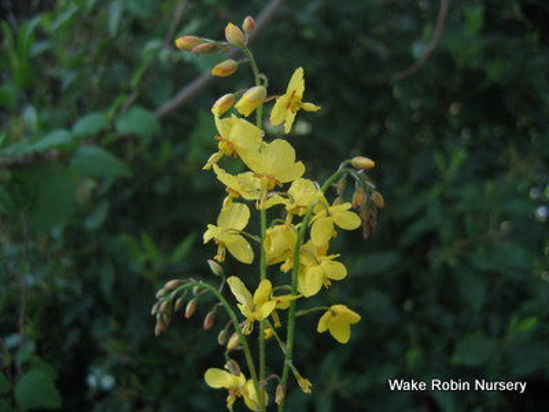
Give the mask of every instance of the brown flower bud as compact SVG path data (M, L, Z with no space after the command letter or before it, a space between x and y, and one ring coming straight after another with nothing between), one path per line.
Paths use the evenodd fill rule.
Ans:
M204 40L198 37L189 35L185 35L180 37L175 40L175 44L178 49L186 51L190 51L195 47L205 42L204 41Z
M213 76L222 77L227 77L235 73L238 68L238 64L235 60L231 59L226 59L228 60L223 61L212 68L211 73Z
M168 291L169 290L167 290L163 288L159 290L158 291L155 296L158 299L162 298Z
M196 296L200 295L203 290L204 289L200 286L197 285L193 287L192 292L194 296Z
M216 316L215 312L210 312L204 317L203 328L204 330L208 330L212 328L215 322Z
M155 326L155 328L154 333L156 337L160 336L165 330L164 326L160 323L157 322Z
M162 313L170 314L172 310L172 301L168 299L162 301L157 312Z
M205 42L203 43L198 45L192 48L190 51L197 54L211 54L217 52L218 49L216 44L213 42Z
M246 41L245 42L245 37L243 32L236 26L232 23L228 23L225 29L225 37L228 43L231 44L240 46L244 46Z
M360 186L355 189L355 190L352 197L352 207L356 209L357 209L365 204L366 200L366 194L364 190L361 186Z
M237 349L239 346L240 340L239 342L239 337L238 333L234 332L228 341L227 346L227 351L231 351Z
M375 162L372 160L366 157L360 156L356 156L358 157L354 157L351 161L351 165L356 168L358 169L362 169L366 170L371 169L375 166Z
M165 283L164 288L165 289L169 291L174 289L181 285L183 282L183 280L179 279L173 279Z
M196 299L191 299L187 304L184 315L187 319L191 317L193 315L197 308L197 303Z
M184 296L180 296L175 302L174 309L174 311L179 311L183 306L185 301L185 297Z
M278 384L276 388L275 397L275 402L277 405L281 405L284 401L286 392L285 387L284 385L280 384Z
M225 369L226 369L232 374L236 376L239 376L241 372L241 369L238 363L233 359L229 358L225 364Z
M153 316L157 314L160 303L161 302L156 302L152 307L151 311L151 315Z
M222 329L219 333L217 339L219 345L223 346L227 343L228 339L228 333L227 329Z
M384 204L384 199L380 192L376 191L374 191L372 195L372 198L377 208L380 209L384 208L385 202Z
M254 31L255 27L255 19L251 16L246 16L244 20L242 26L244 33L249 34L250 34Z

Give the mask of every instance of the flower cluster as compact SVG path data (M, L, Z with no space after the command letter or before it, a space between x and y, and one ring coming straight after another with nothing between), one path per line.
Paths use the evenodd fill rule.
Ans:
M296 149L284 138L269 139L264 131L262 114L268 103L274 101L270 113L269 123L280 128L280 134L290 134L298 111L315 112L321 109L319 105L303 101L305 86L304 70L300 67L295 70L284 93L279 95L269 95L266 76L260 73L247 42L255 24L253 18L247 16L241 29L229 22L225 30L225 41L216 41L186 35L176 40L177 48L199 54L236 49L245 55L242 61L228 59L215 66L211 72L214 76L227 77L235 72L240 64L250 63L254 76L255 84L244 90L225 94L216 101L211 110L217 130L217 149L204 164L204 170L213 170L217 179L224 185L226 193L215 224L209 224L203 236L204 243L214 242L218 250L210 264L213 272L223 279L218 289L192 279L164 285L157 295L159 299L152 312L157 316L157 332L161 333L167 328L170 313L182 308L186 292L191 286L195 295L189 302L185 311L186 318L192 316L197 306L197 297L209 290L220 300L206 315L203 329L211 329L217 308L223 306L231 318L218 337L218 342L225 347L225 369L209 368L203 378L210 387L228 389L227 406L230 410L236 399L241 397L250 410L266 410L269 399L266 388L269 379L278 379L275 401L283 410L288 375L290 371L304 392L311 393L311 383L300 374L292 361L296 317L322 311L316 328L319 333L328 332L340 343L347 343L351 335L351 325L360 321L361 316L343 304L311 307L309 299L348 275L347 267L339 260L339 254L330 252L331 241L343 230L348 231L362 227L366 238L374 228L378 209L383 207L383 199L367 175L367 171L374 167L374 161L364 157L357 157L343 162L338 170L321 186L313 180L304 177L307 167L296 158ZM246 265L259 261L259 276L256 281L233 275L226 278L222 266L229 256ZM266 379L265 343L274 336L284 358L281 376L273 374ZM255 367L247 340L255 329L259 332L259 371ZM223 167L224 157L237 157L246 170L234 175ZM261 233L257 236L247 232L253 209L260 215ZM231 353L238 350L243 350L251 378L246 377ZM345 201L347 182L349 178L356 182L351 201ZM285 343L281 336L281 311L287 311ZM336 198L330 201L325 193L333 185L336 189ZM234 301L223 296L224 284L229 286ZM251 246L255 240L259 243L258 251ZM253 294L247 285L257 284ZM278 216L269 223L267 214ZM310 307L298 311L297 306L302 304ZM255 124L249 117L255 113Z

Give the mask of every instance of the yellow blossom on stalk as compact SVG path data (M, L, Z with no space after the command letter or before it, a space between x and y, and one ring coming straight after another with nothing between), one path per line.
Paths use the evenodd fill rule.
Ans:
M263 103L266 97L267 93L266 88L262 86L256 86L247 90L237 103L235 107L238 112L244 116L248 116Z
M284 204L287 211L293 215L304 215L309 206L321 201L326 205L327 203L322 192L316 183L308 179L300 178L292 182L287 192L287 198L279 195L274 195L264 202L266 208L279 204Z
M273 125L279 125L284 123L285 134L289 133L293 124L297 111L301 109L311 112L318 111L321 107L310 103L306 103L302 102L302 98L305 88L304 75L303 68L296 69L291 78L285 94L277 98L276 102L271 112L270 120Z
M328 330L333 337L340 343L347 343L350 338L351 333L349 325L357 323L361 320L361 316L344 305L338 304L330 307L322 316L319 320L317 327L317 332L322 333Z
M295 150L287 141L280 139L275 139L274 141L264 144L262 148L255 152L248 151L240 157L248 167L261 178L262 186L267 190L271 190L274 186L290 182L301 177L305 171L305 166L301 161L297 162L295 160L296 155Z
M320 206L314 211L316 212L312 220L311 235L311 240L318 247L326 245L331 238L336 235L334 228L335 225L344 230L353 230L357 228L361 225L361 219L357 214L348 210L353 206L348 202L338 204L333 204L329 207Z
M236 45L241 46L245 45L246 39L243 32L236 26L232 23L228 23L225 29L225 37L228 43Z
M227 77L235 73L238 68L238 63L233 59L228 59L213 67L211 71L211 75L218 77Z
M207 229L203 236L204 243L209 242L212 238L218 245L218 250L215 259L222 263L225 259L225 254L226 248L240 262L249 264L253 261L254 255L253 249L249 243L239 232L246 227L250 217L250 213L249 209L245 204L239 203L232 203L222 210L217 219L217 225L208 224Z
M327 247L317 247L311 242L307 242L302 248L300 252L300 269L298 273L298 290L306 297L310 297L317 294L323 286L329 287L332 280L343 280L347 275L347 270L344 264L334 260L340 255L336 254L332 255L327 255Z
M267 264L272 265L286 260L287 259L293 258L293 252L297 238L297 231L294 226L287 224L276 225L267 229L265 241L264 245L267 257Z
M255 411L260 410L258 398L252 380L247 380L242 372L236 375L222 369L216 368L209 368L204 375L204 379L207 385L213 388L224 388L228 390L228 395L226 400L227 408L232 411L234 403L238 397L242 397L246 405L250 410ZM263 388L263 397L267 404L268 400L268 396L265 390Z
M219 181L220 181L224 184L229 195L228 201L223 203L225 205L230 203L232 198L241 197L247 200L258 200L261 196L262 193L260 180L251 172L246 172L235 175L230 174L215 164L214 163L213 169Z
M218 151L209 158L203 169L210 169L214 163L217 163L224 155L237 155L241 157L245 155L249 152L257 152L261 145L264 132L251 123L242 118L238 118L234 116L225 118L221 118L214 116L216 126L220 135L215 138L219 140L218 147Z

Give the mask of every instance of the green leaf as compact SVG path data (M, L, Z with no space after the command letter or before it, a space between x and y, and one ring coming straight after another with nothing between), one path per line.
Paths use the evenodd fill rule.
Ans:
M4 394L8 392L10 390L11 386L8 380L2 372L0 372L0 394Z
M38 152L71 145L73 142L72 136L67 130L63 129L58 129L48 134L34 143L29 146L28 150L34 152Z
M101 227L107 217L109 208L109 203L107 199L97 205L91 213L89 214L84 223L86 228L90 230L95 230Z
M31 369L20 378L15 387L15 399L20 409L25 410L36 408L55 409L61 407L62 403L62 398L52 378L46 373L39 369Z
M160 131L160 126L153 113L141 107L133 107L120 117L116 122L116 130L123 135L136 135L146 140L148 140Z
M95 113L91 113L79 119L74 125L72 129L72 133L76 136L83 136L81 137L95 135L108 127L109 122L106 114L101 112L97 112Z
M182 262L189 254L191 251L197 236L195 232L192 232L185 237L179 244L174 251L171 258L172 263Z
M0 186L0 213L5 213L3 214L9 215L15 211L15 206L11 197L6 189L1 185Z
M461 339L457 343L456 348L452 358L452 363L468 366L478 366L487 362L493 355L497 349L496 343L491 339L479 333L473 333Z
M112 2L109 8L108 31L110 36L112 37L116 36L118 29L124 9L124 5L122 0L117 0Z
M85 176L100 178L103 177L127 177L131 176L131 172L127 165L106 150L96 146L82 146L75 154L71 161L72 164L78 172Z

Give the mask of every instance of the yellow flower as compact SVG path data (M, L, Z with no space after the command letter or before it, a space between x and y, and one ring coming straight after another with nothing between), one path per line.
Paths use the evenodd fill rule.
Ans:
M237 276L232 276L227 279L229 287L239 303L237 305L243 316L246 317L245 333L251 333L254 321L259 321L267 318L276 307L276 301L271 298L272 290L272 285L270 281L266 279L262 280L254 293L253 297L242 281Z
M340 204L336 204L328 207L319 206L312 220L311 235L312 242L317 246L325 246L328 242L336 233L334 229L334 224L340 228L346 230L353 230L357 228L361 225L361 219L357 214L349 210L352 205L348 202Z
M224 155L237 155L241 157L245 155L249 152L254 152L258 151L261 145L264 132L251 123L242 118L238 118L234 116L225 118L221 118L214 116L216 126L220 135L215 138L219 140L218 147L218 151L209 158L203 169L210 169L214 163L218 162Z
M280 139L275 139L273 142L267 143L259 150L255 152L249 151L240 157L248 167L261 178L263 187L267 190L272 189L275 185L290 182L301 177L305 171L305 166L301 161L297 162L295 160L296 155L295 150L287 141Z
M301 249L300 258L300 269L298 273L298 290L306 297L310 297L317 294L323 285L328 288L331 284L331 280L343 280L347 275L347 270L344 264L334 260L340 255L326 255L327 248L323 247L315 247L311 242L307 242Z
M208 224L207 229L203 236L204 243L209 242L212 238L218 245L218 251L215 259L220 262L225 261L225 250L228 249L231 254L239 261L248 264L252 262L254 257L253 249L249 243L239 232L246 227L250 217L250 212L248 207L241 203L231 203L221 211L217 219L217 225Z
M297 232L295 227L287 224L276 225L267 229L265 243L265 249L267 257L267 264L272 265L293 257L293 253L296 241L297 241Z
M303 75L303 68L296 69L291 78L285 94L277 98L276 102L271 112L270 120L273 125L279 125L284 123L285 134L290 132L293 123L298 110L302 109L306 111L313 112L322 108L311 103L306 103L302 102L302 97L304 92L305 86Z
M204 375L204 379L207 385L213 388L224 388L228 390L228 395L226 400L228 409L232 411L234 403L238 397L242 397L246 405L250 410L255 411L260 410L258 397L252 380L247 380L241 371L238 376L222 369L216 368L209 368ZM265 390L262 387L263 397L266 405L268 402L268 396Z
M268 208L278 204L284 204L287 211L294 215L304 215L308 207L320 201L327 205L327 203L322 192L318 187L316 183L308 179L300 178L292 182L287 192L287 198L276 194L272 196L264 202L266 208Z
M252 172L247 172L236 175L232 175L214 164L213 167L215 173L219 181L220 181L225 185L230 197L236 197L240 196L247 200L258 200L261 196L261 184L260 179L255 176Z
M340 343L347 343L350 337L351 332L350 329L350 325L357 323L361 320L361 316L344 305L338 304L330 307L322 316L319 320L317 328L317 333L322 333L328 330L333 337Z
M247 90L237 103L235 107L238 112L244 116L248 116L263 103L266 97L267 93L266 88L262 86L256 86Z

